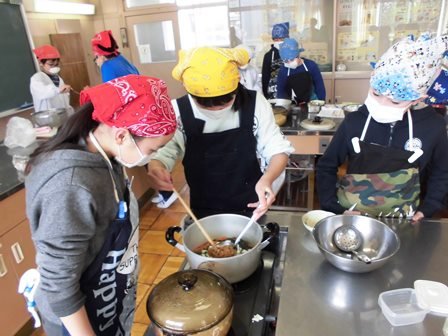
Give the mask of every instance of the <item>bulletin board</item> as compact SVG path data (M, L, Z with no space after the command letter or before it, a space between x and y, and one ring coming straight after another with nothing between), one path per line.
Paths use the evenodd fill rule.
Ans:
M20 5L5 3L0 2L0 39L2 42L2 46L0 54L0 63L1 67L0 78L0 115L8 110L20 108L32 105L32 99L29 88L30 82L30 78L36 71L35 65L28 38L22 16Z

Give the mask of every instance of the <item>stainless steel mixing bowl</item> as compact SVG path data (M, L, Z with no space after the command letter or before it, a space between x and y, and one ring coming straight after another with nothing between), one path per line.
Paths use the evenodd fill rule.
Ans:
M67 109L63 108L59 108L55 109L51 109L42 111L35 112L31 114L34 123L41 127L45 126L54 127L59 127L65 122L68 117Z
M369 272L382 266L393 257L399 249L400 245L400 241L396 233L386 225L380 221L366 216L342 215L335 215L320 220L313 229L313 236L320 250L324 256L331 264L340 269L348 272L357 273ZM361 233L363 241L362 246L357 250L372 258L371 264L367 264L359 260L353 254L342 251L336 247L333 237L335 230L342 225L352 225Z

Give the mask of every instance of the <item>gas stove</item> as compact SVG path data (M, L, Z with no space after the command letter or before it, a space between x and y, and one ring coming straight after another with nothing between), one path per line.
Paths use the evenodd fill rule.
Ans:
M232 284L234 292L234 310L231 330L229 331L228 336L271 336L275 335L275 330L280 297L281 286L285 260L285 255L287 240L287 228L280 227L280 231L278 235L271 239L271 243L262 251L261 256L260 264L256 271L248 278L240 282ZM155 333L151 325L146 332L144 336L155 336ZM186 263L182 269L188 269L189 265Z

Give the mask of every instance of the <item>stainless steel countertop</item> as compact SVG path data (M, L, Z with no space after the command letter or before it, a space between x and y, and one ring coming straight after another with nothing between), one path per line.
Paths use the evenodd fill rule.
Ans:
M310 130L303 128L300 124L301 121L310 117L308 114L300 114L295 117L291 113L288 115L287 122L281 128L283 134L288 136L295 135L301 136L306 135L328 135L332 136L336 131L344 119L342 118L331 118L325 117L323 118L330 119L335 123L335 127L329 130Z
M327 262L318 249L311 234L303 226L301 220L302 213L270 211L261 222L275 221L282 227L288 227L288 240L286 250L286 260L280 299L276 335L281 336L301 335L306 336L372 336L376 335L401 336L431 336L442 335L442 329L445 318L428 314L423 322L409 326L393 327L384 317L378 304L378 297L381 292L401 288L412 288L415 280L422 279L448 283L448 220L428 220L414 226L404 221L397 220L387 220L387 224L394 227L401 240L401 248L391 261L379 269L369 273L359 274L348 273L337 269Z

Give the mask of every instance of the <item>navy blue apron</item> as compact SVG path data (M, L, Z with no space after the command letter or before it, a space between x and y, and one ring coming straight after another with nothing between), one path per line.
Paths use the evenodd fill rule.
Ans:
M228 213L242 214L250 217L254 209L248 209L246 204L259 201L255 190L255 186L262 174L256 154L256 139L253 133L256 92L244 89L237 94L242 94L242 108L238 111L240 119L240 127L216 133L203 133L205 121L195 118L188 96L180 97L177 102L186 136L186 148L183 163L187 182L190 188L190 206L197 217L201 218L215 214Z
M130 325L123 326L123 321L128 321L127 316L123 316L124 301L128 307L135 298L136 281L126 269L130 268L136 269L137 260L138 226L133 229L129 214L131 209L129 184L127 184L124 194L123 199L119 201L118 213L108 228L106 238L100 251L81 276L80 285L81 290L85 296L85 308L92 327L96 335L114 336L130 334ZM63 325L63 335L69 335L68 331ZM112 172L110 171L115 190L116 184ZM113 170L110 161L107 159L109 170ZM133 314L133 309L125 314L128 315ZM118 197L118 191L114 194Z

